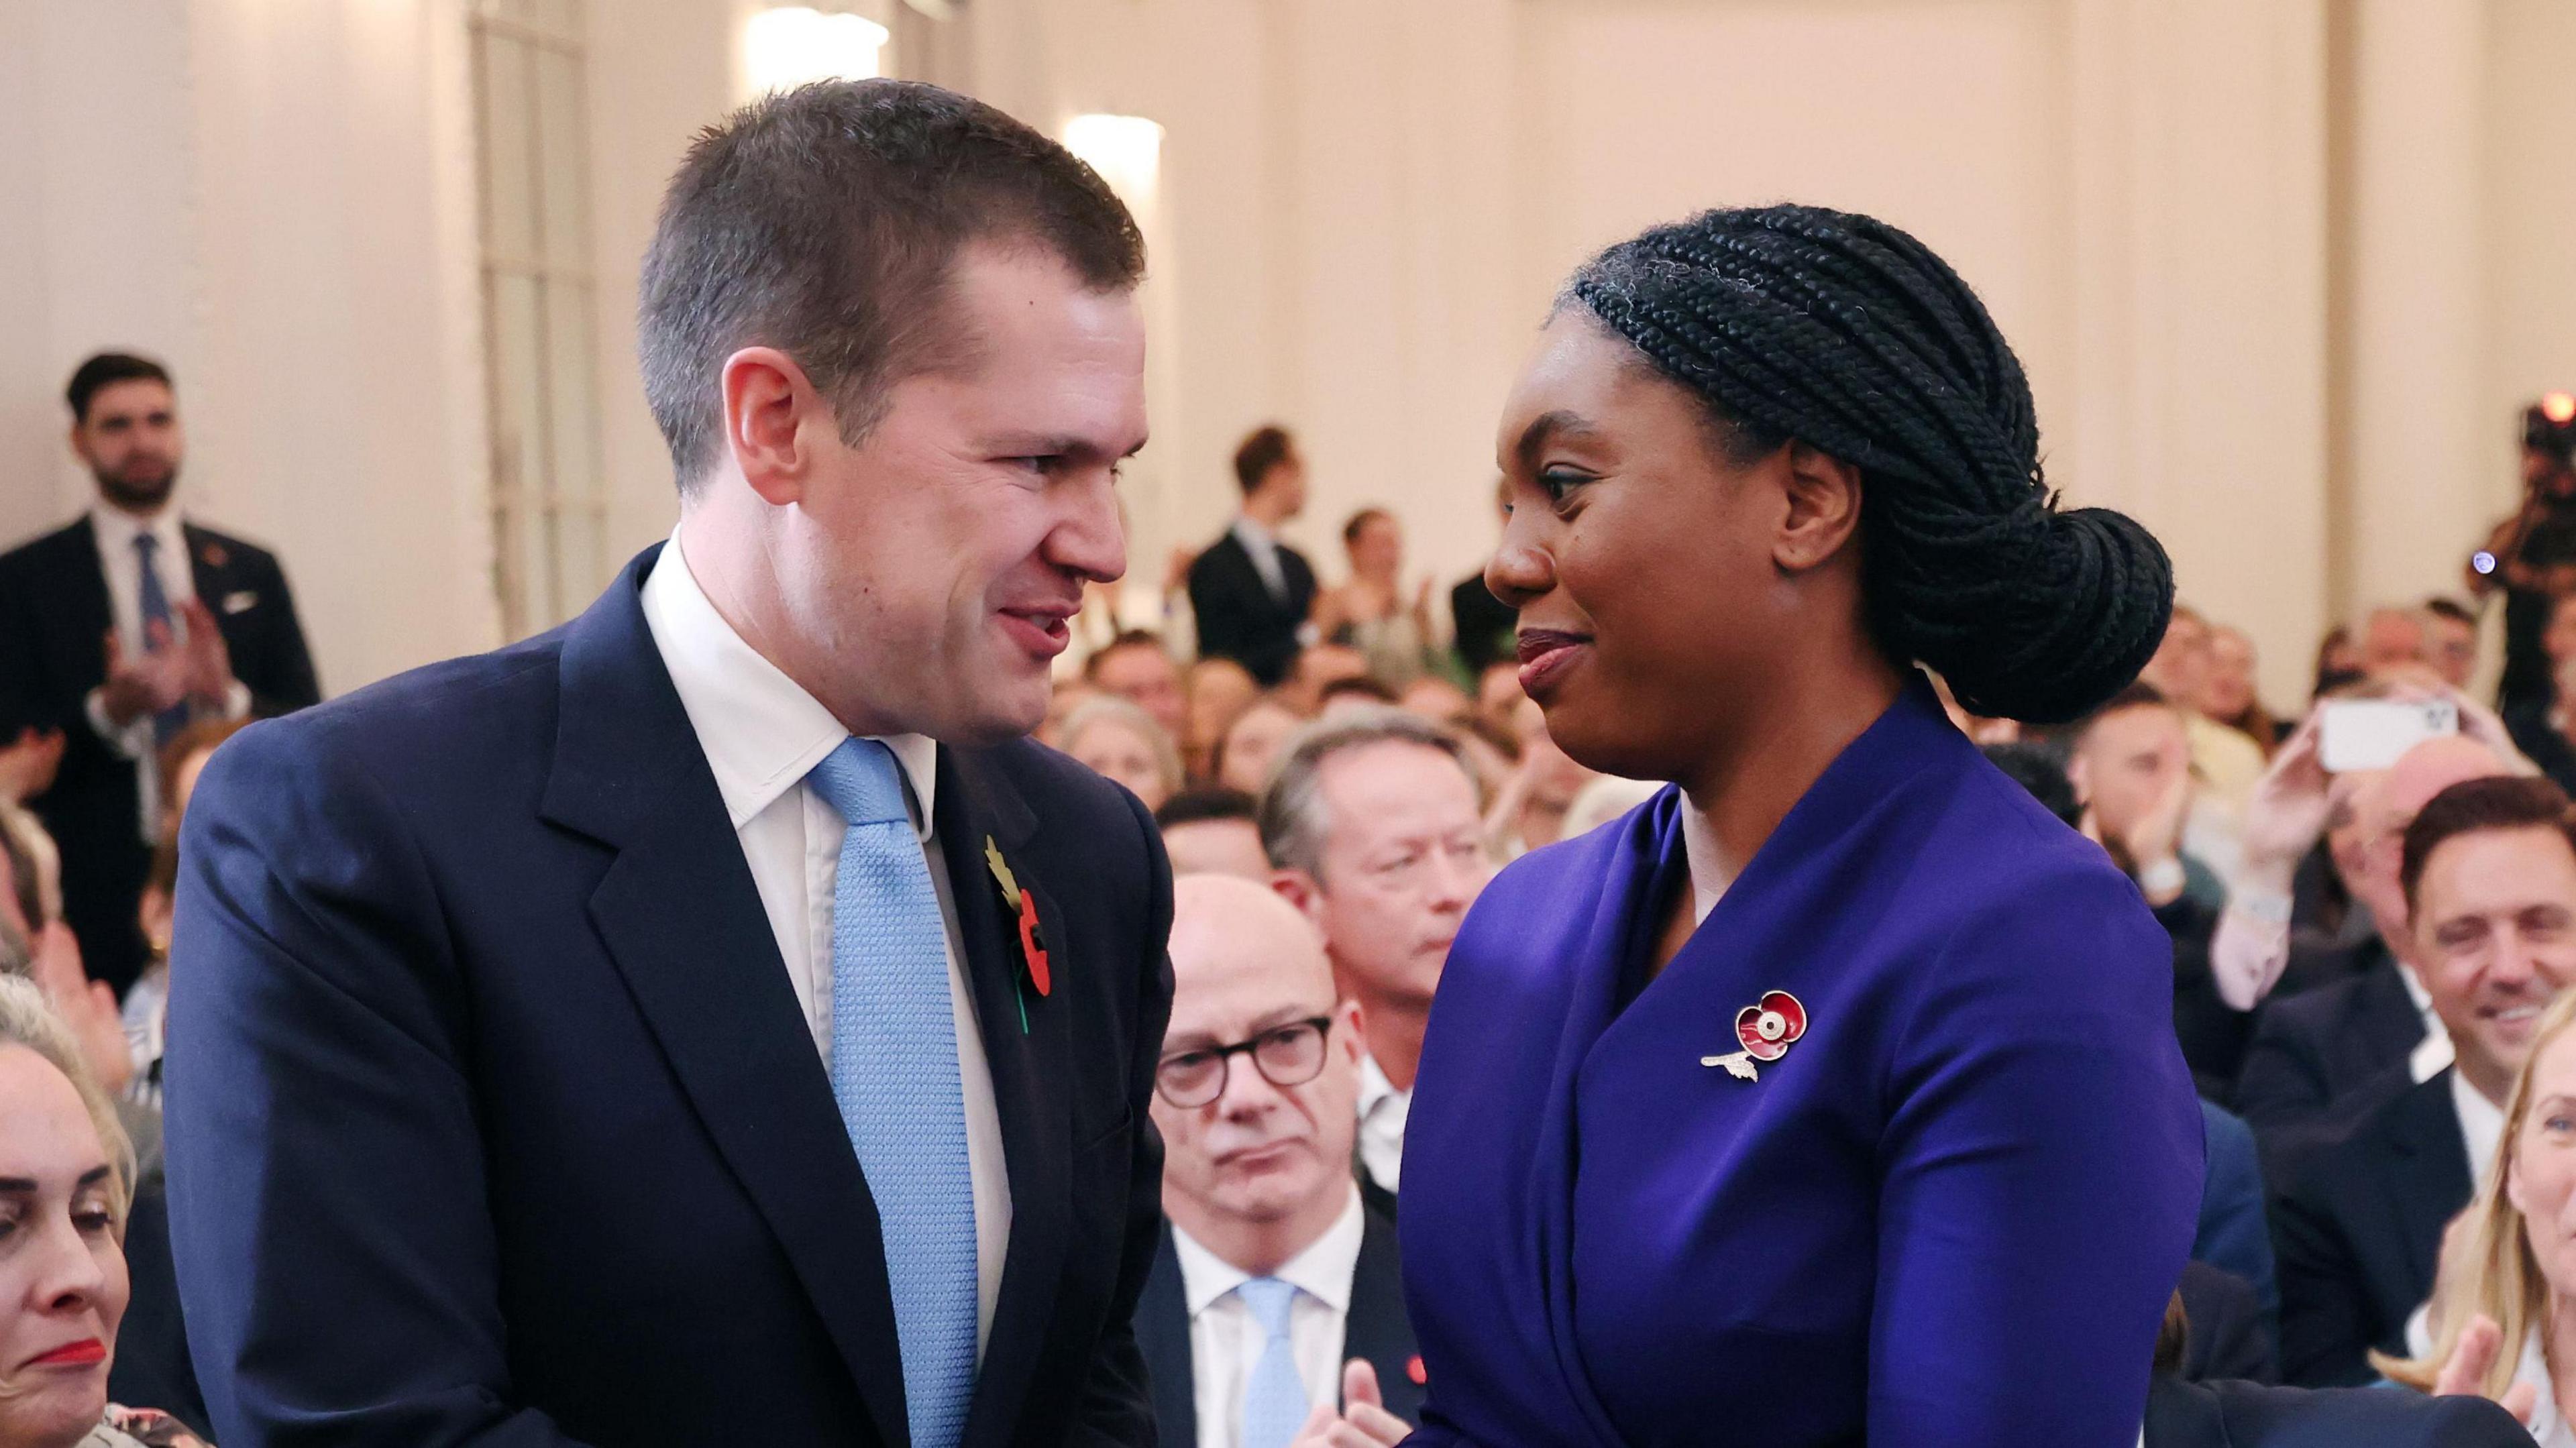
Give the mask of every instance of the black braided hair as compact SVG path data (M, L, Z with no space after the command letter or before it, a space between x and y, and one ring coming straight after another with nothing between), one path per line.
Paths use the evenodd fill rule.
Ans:
M1942 674L1963 706L1976 714L2055 723L2081 716L2133 680L2160 644L2174 595L2169 560L2157 541L2129 517L2102 509L2060 511L2042 476L2033 403L2023 370L1972 289L1916 238L1878 220L1804 205L1709 211L1610 247L1576 273L1565 293L1633 345L1661 372L1701 396L1742 457L1757 457L1794 438L1856 466L1864 478L1860 531L1869 625L1880 646L1899 661L1920 661Z

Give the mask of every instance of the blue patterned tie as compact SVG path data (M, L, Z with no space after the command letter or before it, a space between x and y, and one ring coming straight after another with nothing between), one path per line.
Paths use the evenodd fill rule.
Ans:
M1298 1288L1277 1278L1264 1277L1247 1280L1235 1289L1266 1333L1265 1345L1252 1373L1245 1400L1241 1438L1242 1448L1286 1448L1310 1412L1308 1396L1297 1368L1290 1332L1291 1311Z
M943 919L893 754L878 741L852 737L813 770L807 781L847 822L833 899L831 1074L836 1101L878 1212L899 1337L911 1440L915 1448L955 1448L961 1437L977 1369L978 1279L976 1228Z
M176 647L178 639L178 627L165 589L158 574L155 562L159 539L149 531L137 533L133 541L139 564L139 611L147 650L152 649L153 625L160 624L165 637ZM165 745L191 721L189 705L184 701L154 715L155 744Z

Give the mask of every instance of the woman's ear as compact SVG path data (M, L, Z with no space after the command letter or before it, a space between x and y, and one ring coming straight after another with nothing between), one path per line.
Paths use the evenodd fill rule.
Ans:
M1829 562L1843 550L1857 531L1862 503L1860 471L1855 466L1807 444L1793 441L1778 455L1785 470L1782 486L1786 503L1772 549L1775 566L1789 573L1807 572Z

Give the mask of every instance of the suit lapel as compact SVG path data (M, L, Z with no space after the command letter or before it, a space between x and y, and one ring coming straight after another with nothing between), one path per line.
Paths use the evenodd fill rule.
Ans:
M1066 996L1072 975L1086 964L1065 954L1069 943L1046 881L1032 874L1023 848L1038 826L1035 817L1005 779L976 752L941 746L935 822L958 914L964 968L974 997L1000 1122L1012 1207L1012 1224L998 1301L963 1439L968 1445L1010 1442L1021 1426L1017 1419L1052 1319L1070 1226L1071 1130ZM1051 996L1023 987L1018 921L1008 915L985 851L988 839L1000 850L1021 888L1034 898L1054 980Z
M2410 1090L2391 1117L2388 1138L2392 1147L2388 1198L2397 1216L2413 1284L2429 1290L2437 1263L2439 1239L2449 1220L2472 1195L2464 1140L2450 1096L2451 1071L2446 1070Z
M1137 1344L1149 1370L1161 1448L1197 1448L1195 1372L1186 1290L1169 1222L1164 1223L1154 1262L1139 1298L1133 1320Z
M590 916L707 1134L773 1231L855 1380L883 1443L908 1442L898 1338L876 1213L717 787L642 616L639 589L657 551L645 553L565 635L559 666L561 689L556 752L542 807L545 818L608 845L617 855L590 900Z
M53 536L60 560L58 571L59 599L69 631L67 648L90 665L80 676L95 681L105 678L104 638L114 626L113 608L93 521L86 515Z
M1398 1238L1392 1221L1370 1210L1364 1218L1364 1235L1355 1265L1346 1324L1344 1358L1366 1358L1376 1371L1382 1398L1388 1410L1410 1421L1418 1419L1426 1387L1415 1377L1422 1364L1405 1309Z

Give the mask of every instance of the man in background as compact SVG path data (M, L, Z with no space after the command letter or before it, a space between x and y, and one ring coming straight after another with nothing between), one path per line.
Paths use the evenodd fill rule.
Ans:
M92 975L121 993L143 969L147 952L135 920L163 813L157 778L159 749L195 720L282 714L318 702L320 689L284 573L270 552L186 520L174 500L184 458L184 437L169 372L148 358L105 352L83 362L67 384L71 448L96 479L97 499L82 518L0 556L0 739L61 738L61 758L49 786L25 800L61 848L65 915Z
M1473 679L1498 662L1516 661L1517 610L1499 600L1487 585L1481 568L1456 583L1451 592L1454 643L1468 677ZM1509 521L1510 487L1508 480L1497 480L1496 507L1502 521Z
M1286 678L1300 646L1316 592L1315 574L1306 557L1279 539L1278 530L1303 511L1307 472L1287 430L1270 424L1251 433L1238 448L1233 465L1242 494L1241 511L1225 533L1200 554L1189 569L1187 583L1201 655L1231 658L1242 664L1263 688L1275 688Z
M2576 975L2576 822L2565 794L2543 778L2504 776L2461 782L2432 797L2404 833L2400 870L2415 970L2455 1052L2455 1062L2358 1116L2280 1181L2274 1213L2281 1298L2282 1367L2287 1381L2316 1387L2368 1381L2367 1349L2403 1352L2406 1320L2430 1294L2444 1226L2466 1205L2498 1149L2506 1103L2544 1009Z
M1408 1433L1424 1394L1405 1308L1394 1220L1363 1203L1350 1173L1361 1065L1366 1058L1360 1007L1339 991L1314 928L1287 902L1258 883L1214 875L1176 879L1171 952L1175 989L1151 1113L1166 1146L1163 1198L1168 1225L1136 1314L1137 1338L1153 1377L1159 1441L1167 1448L1282 1448L1303 1425L1339 1409L1389 1443ZM1361 1388L1343 1403L1346 1378Z
M2231 811L2242 807L2263 771L2265 761L2260 747L2248 736L2201 713L2197 702L2206 697L2212 630L2199 612L2177 603L2166 636L2140 676L2182 711L2194 770L2205 793Z
M1248 793L1221 785L1208 785L1176 793L1155 813L1174 876L1209 873L1231 875L1267 884L1272 873L1258 831L1258 800Z
M1365 1190L1389 1209L1399 1188L1404 1129L1431 1001L1459 924L1492 873L1471 770L1458 743L1441 729L1399 710L1377 706L1312 727L1291 745L1262 803L1261 831L1281 891L1320 931L1339 991L1360 1004L1368 1051L1361 1065L1359 1150Z
M1084 679L1095 689L1133 702L1155 720L1176 744L1185 737L1188 724L1188 699L1181 673L1159 635L1143 630L1126 630L1084 661Z
M2498 708L2508 710L2553 697L2554 685L2542 638L2551 601L2576 591L2576 395L2553 391L2531 404L2524 413L2521 464L2524 498L2516 513L2499 523L2469 562L2462 576L2473 598L2483 600L2501 587L2506 599L2503 672L2499 682Z

